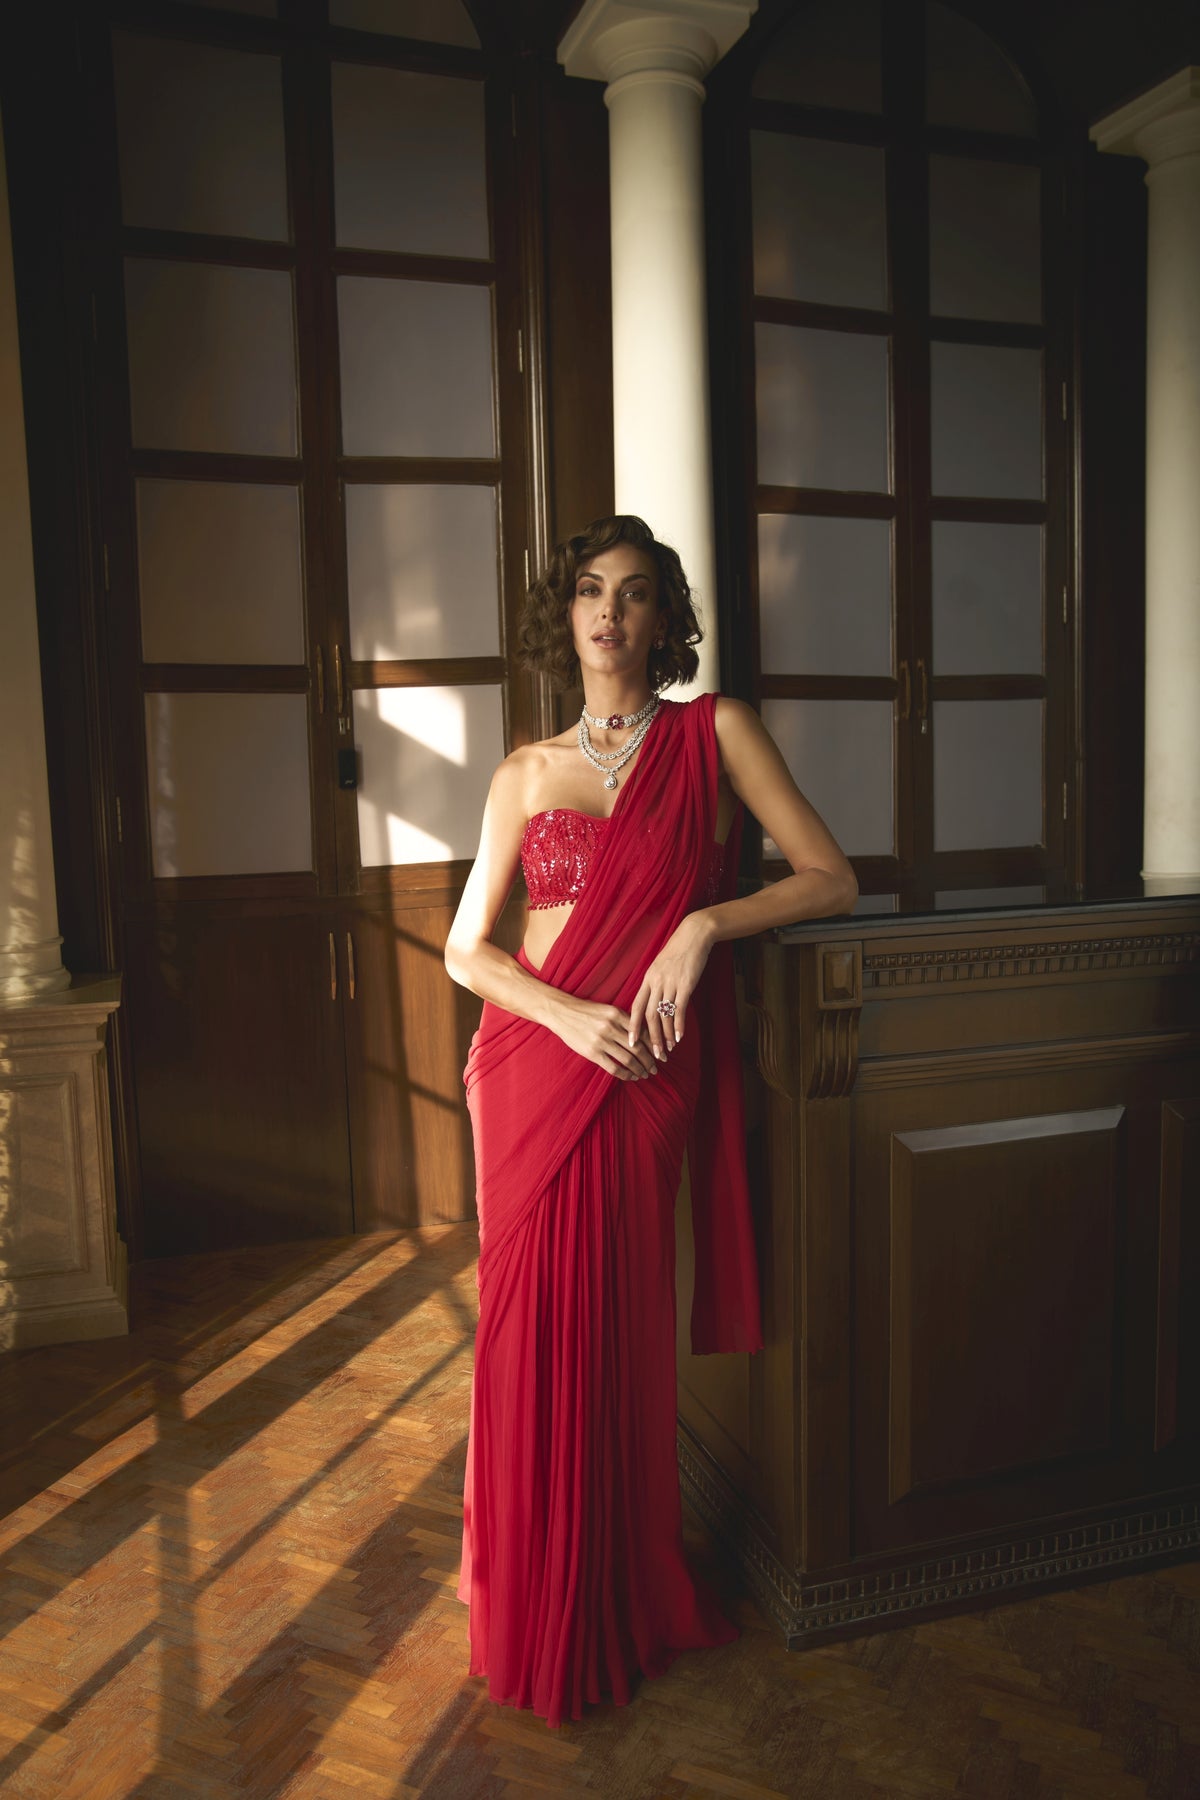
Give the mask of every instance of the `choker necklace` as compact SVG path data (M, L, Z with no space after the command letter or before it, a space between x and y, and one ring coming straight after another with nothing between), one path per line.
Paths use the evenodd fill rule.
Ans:
M579 722L578 733L579 748L585 756L605 777L603 785L610 790L617 787L617 772L636 752L641 745L656 715L661 697L656 693L642 710L632 717L638 720L637 727L625 745L614 751L597 751L592 745L588 728L589 721L615 729L610 720L597 721L584 709Z
M644 719L653 714L657 706L659 697L655 692L640 710L630 715L615 714L605 717L593 716L584 702L582 714L583 719L589 727L599 727L612 730L637 726Z

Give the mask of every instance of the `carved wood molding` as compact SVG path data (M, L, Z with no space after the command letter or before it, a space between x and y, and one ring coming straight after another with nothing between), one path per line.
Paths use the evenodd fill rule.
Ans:
M860 1067L857 1083L858 1092L983 1077L998 1079L1014 1075L1098 1067L1105 1064L1127 1065L1164 1061L1200 1054L1200 1033L1183 1031L1035 1044L1007 1045L966 1050L956 1049L910 1056L870 1058Z
M823 1580L789 1572L760 1535L746 1506L716 1474L680 1420L676 1441L684 1495L734 1558L756 1597L783 1631L790 1649L832 1638L877 1629L880 1621L902 1613L918 1620L949 1603L1027 1594L1107 1569L1129 1572L1141 1563L1182 1556L1200 1546L1200 1496L1130 1507L1130 1511L1036 1535L1023 1531L984 1546L928 1556L910 1564Z
M1144 967L1187 967L1200 961L1200 932L1183 932L1093 939L1072 939L1021 944L985 945L906 951L890 949L863 957L863 986L874 989L936 983L954 983L1088 973L1102 973Z
M816 1018L808 1092L809 1098L833 1098L848 1095L854 1084L858 1067L859 1026L863 991L863 956L860 942L822 943L815 948L816 992Z

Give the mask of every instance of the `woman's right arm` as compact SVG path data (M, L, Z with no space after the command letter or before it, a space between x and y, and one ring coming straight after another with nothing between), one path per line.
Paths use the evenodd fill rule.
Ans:
M478 854L465 886L445 948L445 965L452 978L470 991L517 1016L549 1028L573 1050L622 1079L634 1079L656 1072L657 1062L645 1039L629 1048L629 1017L618 1008L577 998L533 976L490 939L510 892L519 866L521 841L528 815L520 758L510 756L495 772L485 808Z

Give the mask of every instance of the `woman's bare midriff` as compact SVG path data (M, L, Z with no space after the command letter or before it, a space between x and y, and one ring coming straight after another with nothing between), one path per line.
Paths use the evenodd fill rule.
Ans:
M540 971L573 909L573 902L560 905L529 910L523 946L525 956L535 971Z

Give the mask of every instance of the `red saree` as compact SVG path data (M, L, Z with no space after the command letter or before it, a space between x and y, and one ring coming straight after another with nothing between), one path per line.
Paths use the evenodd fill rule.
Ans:
M606 1695L627 1703L636 1672L661 1675L681 1650L725 1643L739 1634L685 1558L676 1454L674 1211L685 1148L689 1147L697 1271L690 1331L695 1352L761 1348L756 1264L744 1163L742 1097L730 944L715 946L689 1013L683 1041L651 1080L622 1082L570 1050L551 1032L486 1003L464 1075L475 1143L480 1240L479 1310L467 1461L460 1598L470 1603L470 1674L487 1676L492 1700L531 1709L554 1727ZM593 858L587 884L540 971L529 971L571 993L630 1008L653 956L688 912L703 904L712 852L719 768L711 695L684 705L664 701ZM720 898L733 894L741 809L726 847Z

